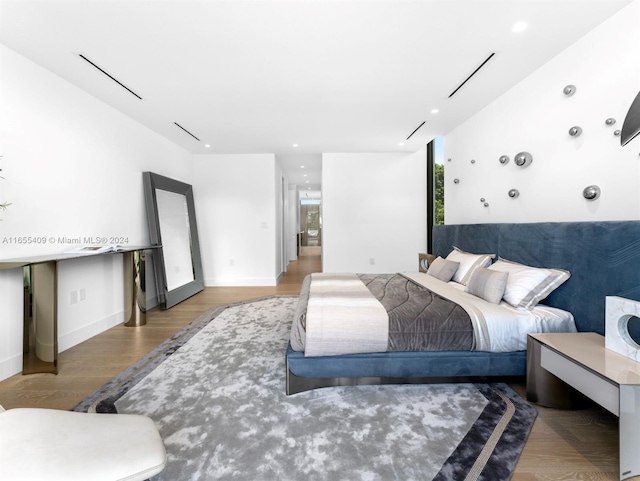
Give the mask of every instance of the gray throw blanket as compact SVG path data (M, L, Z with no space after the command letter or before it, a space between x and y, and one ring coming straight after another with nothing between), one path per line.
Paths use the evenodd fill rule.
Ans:
M474 335L471 320L467 312L457 304L443 297L399 274L359 274L358 276L385 308L389 316L389 328L388 351L431 351L454 350L472 350L474 346Z

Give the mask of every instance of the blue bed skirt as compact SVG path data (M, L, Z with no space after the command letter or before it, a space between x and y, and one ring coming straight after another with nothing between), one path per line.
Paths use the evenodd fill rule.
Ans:
M467 376L471 377L500 376L523 376L526 372L526 351L521 351L506 353L495 353L475 351L397 352L354 354L335 356L305 357L303 352L294 351L289 344L287 351L287 358L290 372L298 376L318 378L325 377L453 377Z

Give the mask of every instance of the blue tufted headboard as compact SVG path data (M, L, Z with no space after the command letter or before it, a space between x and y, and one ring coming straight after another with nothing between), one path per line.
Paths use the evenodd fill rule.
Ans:
M562 268L571 272L571 278L550 295L543 303L570 311L574 316L579 331L594 331L604 335L605 296L618 296L640 301L640 221L605 221L600 222L567 222L442 225L433 227L433 254L446 257L454 246L472 253L493 253L503 258L536 267L553 267Z

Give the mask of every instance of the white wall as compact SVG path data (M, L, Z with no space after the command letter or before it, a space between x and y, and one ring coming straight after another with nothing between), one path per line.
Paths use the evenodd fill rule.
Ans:
M640 138L624 147L620 146L619 138L613 135L614 130L621 129L625 115L640 86L640 2L636 1L624 9L546 64L480 112L448 134L445 139L445 167L445 220L447 224L498 222L581 221L638 219L640 215ZM533 164L524 169L514 166L513 156L520 151L529 151L533 157ZM602 196L596 201L586 201L582 195L583 188L592 184L600 185ZM577 125L583 129L583 134L576 138L569 136L568 129ZM572 97L563 95L563 88L570 83L578 88ZM514 200L506 194L512 187L520 190L520 197ZM504 166L497 161L504 153L512 159ZM613 127L605 126L605 120L611 116L618 121ZM479 198L485 198L490 207L484 207ZM454 185L455 177L461 181Z
M276 211L276 182L281 182L276 175L275 155L271 154L255 154L237 155L194 155L194 193L205 281L206 286L270 286L276 284L276 266L278 261L276 247L279 226Z
M75 246L64 242L61 238L94 237L122 237L130 245L143 245L149 242L142 186L142 172L148 170L191 183L191 154L4 46L0 46L2 72L0 83L2 114L0 118L0 167L5 180L0 180L0 202L12 202L11 206L0 215L0 258L5 259L66 251ZM61 351L123 321L122 284L122 260L117 255L109 258L68 261L59 264L59 346ZM0 272L0 380L20 371L22 358L22 269ZM86 289L86 301L70 305L70 290Z
M323 271L330 272L384 273L386 272L417 271L418 253L426 250L426 151L411 154L401 153L346 153L324 154L322 161L323 237Z

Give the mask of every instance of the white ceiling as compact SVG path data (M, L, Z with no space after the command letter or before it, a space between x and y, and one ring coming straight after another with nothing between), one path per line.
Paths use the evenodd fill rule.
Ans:
M195 154L222 153L276 153L294 183L312 182L310 187L318 189L320 152L351 152L417 151L436 135L444 135L632 0L155 0L0 0L0 42L72 83ZM82 54L143 98L138 99L77 56ZM496 55L452 97L448 97L493 51ZM317 171L317 178L302 177L298 155L305 154L306 169ZM522 33L511 32L515 22L524 21L529 25ZM198 141L174 125L174 121L190 131ZM427 122L407 142L407 138L423 121Z

